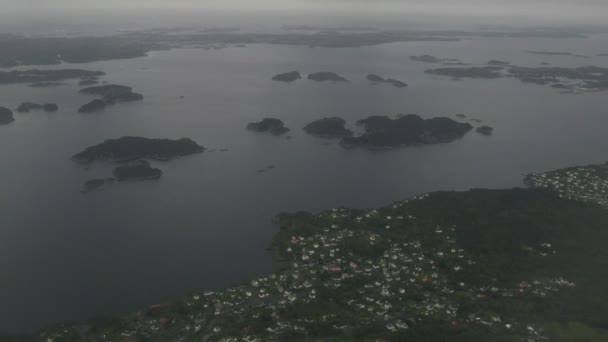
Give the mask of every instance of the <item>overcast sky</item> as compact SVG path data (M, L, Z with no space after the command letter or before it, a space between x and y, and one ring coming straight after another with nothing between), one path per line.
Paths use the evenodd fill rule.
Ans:
M540 16L550 17L554 16L564 18L575 17L579 20L587 18L604 19L608 18L608 0L0 0L0 11L5 13L15 11L34 11L39 13L46 11L59 11L67 9L150 8L184 9L189 8L209 8L275 10L302 9L354 11L400 11L412 13L421 12L439 14L476 14Z

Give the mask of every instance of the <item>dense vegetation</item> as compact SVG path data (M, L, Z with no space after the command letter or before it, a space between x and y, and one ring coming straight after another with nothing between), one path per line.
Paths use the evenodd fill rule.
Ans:
M118 161L126 161L147 158L159 160L168 160L177 157L203 152L204 148L192 140L187 138L183 138L175 140L167 139L155 139L139 137L126 136L121 138L107 140L97 145L89 147L83 151L73 156L74 161L88 163L101 160Z
M276 222L281 228L271 244L274 254L287 262L284 269L241 286L217 292L196 293L173 304L157 304L122 318L93 320L85 324L60 325L38 335L58 342L83 340L112 341L126 338L132 341L202 340L297 341L321 340L342 341L360 340L417 341L555 341L564 342L587 341L599 342L607 339L608 300L604 294L608 282L608 251L604 246L608 233L608 212L599 206L560 198L550 191L514 189L510 190L474 190L466 192L440 192L419 196L378 209L333 209L317 214L303 212L277 215Z
M31 69L33 70L22 70L0 71L0 84L27 83L33 83L39 86L55 85L57 81L79 78L96 77L104 75L104 73L99 71L91 71L75 69L43 70Z
M276 75L272 78L273 81L284 82L290 83L302 78L300 72L296 71L291 71L293 72L288 72Z
M14 120L13 112L9 109L4 107L0 107L0 124L7 124L13 122Z
M345 78L333 72L317 72L308 75L308 79L313 81L322 82L328 81L335 82L347 82L349 81Z
M308 124L303 128L305 132L312 135L320 137L329 138L340 138L348 136L352 136L353 132L345 128L346 121L344 119L337 117L330 117L328 118L323 118L312 122Z
M247 129L253 131L257 132L270 133L274 135L281 135L289 132L289 128L285 127L284 122L279 119L273 118L265 118L259 122L250 123L247 125Z
M160 169L151 167L150 163L144 160L140 160L135 162L126 164L127 165L121 165L115 168L113 172L114 176L120 181L141 180L146 180L157 179L161 177L163 173Z
M424 119L417 115L413 114L409 114L393 119L387 116L372 116L357 122L357 124L363 126L365 131L362 135L354 137L345 137L341 143L346 146L387 147L395 147L422 144L447 143L462 137L473 128L469 123L460 123L449 118L443 117Z

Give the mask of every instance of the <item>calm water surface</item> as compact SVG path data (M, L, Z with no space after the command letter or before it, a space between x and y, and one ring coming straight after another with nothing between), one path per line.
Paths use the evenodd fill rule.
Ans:
M550 88L524 84L511 79L454 81L422 74L435 65L409 61L409 56L426 53L476 63L498 58L520 65L539 65L543 60L561 66L598 65L608 67L608 58L579 59L571 57L530 55L525 49L569 50L575 53L595 55L608 41L604 35L584 40L502 39L468 39L452 43L403 43L356 49L321 49L260 45L211 51L188 49L154 52L145 58L63 66L105 71L107 82L129 85L146 96L142 103L118 104L98 114L77 114L77 108L91 99L78 93L75 80L59 87L39 89L18 85L0 86L0 105L15 108L21 101L56 102L62 109L57 113L15 113L15 123L0 127L0 298L0 331L32 330L58 321L81 319L97 315L122 313L164 300L172 300L195 290L214 289L235 284L278 267L265 249L277 229L270 220L279 211L309 210L316 211L337 206L376 207L423 192L488 187L497 188L521 186L521 174L571 165L605 161L608 147L606 92L564 96ZM333 142L306 136L301 129L308 122L326 116L343 116L350 124L369 115L417 113L425 117L462 113L495 127L495 136L485 137L472 132L463 139L450 144L379 152L343 149ZM70 162L70 156L90 145L125 135L177 138L190 137L209 149L229 149L153 164L165 173L160 181L114 185L102 191L83 195L78 191L86 179L111 175L111 166L101 163L86 167ZM292 70L304 72L336 71L352 81L347 84L320 84L304 80L288 85L269 81L274 74ZM268 116L280 118L292 129L291 140L246 132L245 124ZM368 84L364 76L371 72L404 80L411 86L405 90ZM255 171L273 164L276 168L261 175Z

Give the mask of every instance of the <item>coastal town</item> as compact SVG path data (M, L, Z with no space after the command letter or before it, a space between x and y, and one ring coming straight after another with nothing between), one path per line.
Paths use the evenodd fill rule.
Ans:
M500 337L505 341L521 341L532 342L548 340L543 325L534 314L534 307L560 298L577 288L577 283L559 274L544 277L543 272L530 272L537 275L525 277L513 267L511 274L497 273L491 257L485 260L464 248L458 238L458 226L433 220L422 208L435 196L426 194L382 208L369 210L336 208L315 215L303 212L278 215L275 221L282 228L272 242L272 252L286 264L282 270L223 291L195 293L176 303L154 305L121 319L76 325L62 325L41 333L40 337L49 342L82 340L84 331L88 338L101 341L280 341L329 339L333 341L352 340L384 341L413 339L423 341L437 341L446 334L453 335L464 341L487 340L488 336ZM560 252L549 239L524 246L522 259L512 260L537 265L556 257Z
M532 173L526 176L524 183L531 187L548 188L557 192L561 197L589 202L597 203L603 206L608 206L608 163L604 164L572 167L541 173Z

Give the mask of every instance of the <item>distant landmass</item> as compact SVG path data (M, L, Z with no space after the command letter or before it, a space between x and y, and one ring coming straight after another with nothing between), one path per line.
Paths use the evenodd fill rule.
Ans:
M107 178L91 179L84 183L81 189L81 192L86 193L93 191L97 191L101 190L106 187L106 186L114 183L116 179L109 177L111 178Z
M480 134L488 136L492 135L494 130L493 127L492 127L485 125L477 128L476 127L476 132L480 133Z
M426 70L424 73L434 75L447 76L451 77L455 79L464 78L482 78L491 79L503 77L502 73L503 69L502 67L494 66L488 66L484 67L479 67L457 68L442 68Z
M490 60L486 63L489 65L498 66L506 66L511 64L510 62L498 60Z
M71 79L87 77L96 77L105 75L105 73L98 71L91 71L75 69L43 70L34 69L30 70L22 70L0 71L0 84L31 83L33 87L45 87L57 85L61 84L56 82Z
M383 83L392 85L395 87L399 88L403 88L407 87L407 83L391 78L386 78L386 79L378 75L374 74L370 74L366 76L367 80L373 83Z
M587 38L586 32L572 30L537 29L513 31L462 31L454 30L426 31L383 31L362 27L320 27L294 25L286 27L291 31L319 31L317 32L292 32L277 34L239 32L232 28L206 29L188 28L175 29L169 28L127 32L112 36L66 37L37 37L9 34L0 35L0 67L13 67L21 65L49 65L63 63L82 63L107 60L144 57L148 52L188 46L208 47L233 45L240 46L247 44L266 44L289 45L331 48L351 48L399 42L449 42L458 41L465 37L514 38Z
M290 72L284 73L276 75L272 79L273 81L284 82L290 83L302 78L302 75L297 71L294 71Z
M330 117L326 118L323 118L312 122L308 124L303 128L306 133L316 136L326 138L341 138L350 136L354 135L352 131L345 128L346 121L344 119L337 117Z
M452 58L440 58L430 55L421 55L417 56L412 56L409 58L413 61L432 63L447 64L464 65L464 63L458 59Z
M454 79L467 78L477 78L494 79L506 77L514 78L526 83L551 86L555 88L568 90L570 92L580 92L608 90L608 68L593 66L588 66L571 68L561 67L525 67L508 65L510 66L495 66L460 68L442 68L426 70L425 73L433 75L448 76Z
M190 139L184 138L175 140L167 139L155 139L139 137L126 136L121 138L107 140L102 143L87 148L83 151L73 156L73 160L80 162L87 163L104 160L117 162L130 161L141 159L169 160L176 157L185 156L202 152L206 149Z
M313 81L322 82L328 81L335 82L347 82L349 81L345 78L333 72L317 72L308 75L308 79Z
M125 165L120 165L114 169L113 173L117 180L122 181L149 180L155 180L160 178L163 173L160 169L151 167L150 163L145 160L138 160L138 161L129 163Z
M394 119L387 116L371 116L365 119L359 120L356 124L364 127L365 131L361 136L346 137L342 139L341 144L348 147L359 146L374 148L390 148L415 145L427 144L446 143L461 138L473 128L470 124L458 122L449 118L443 117L424 119L417 115L413 114L408 114Z
M589 56L584 55L569 53L571 52L553 51L549 51L543 50L539 51L535 50L527 50L526 52L533 54L539 55L558 56L571 56L579 58L592 58Z
M10 123L14 121L14 118L12 110L8 109L9 108L1 107L0 105L0 124L6 124Z
M89 113L98 112L106 108L106 104L107 105L105 101L99 99L95 99L81 106L78 110L78 112L83 113Z
M247 129L253 131L257 132L270 133L274 135L281 135L289 132L289 128L285 126L284 122L279 119L273 118L265 118L259 122L250 123L247 125Z
M22 102L16 110L17 112L24 113L37 110L42 110L46 112L55 112L59 110L59 108L57 104L51 104L53 103L45 104L40 104L29 102Z
M123 102L138 101L143 100L143 95L133 92L132 87L127 86L110 84L111 85L105 85L86 88L81 89L79 92L83 94L100 95L107 104L113 104L119 102Z

